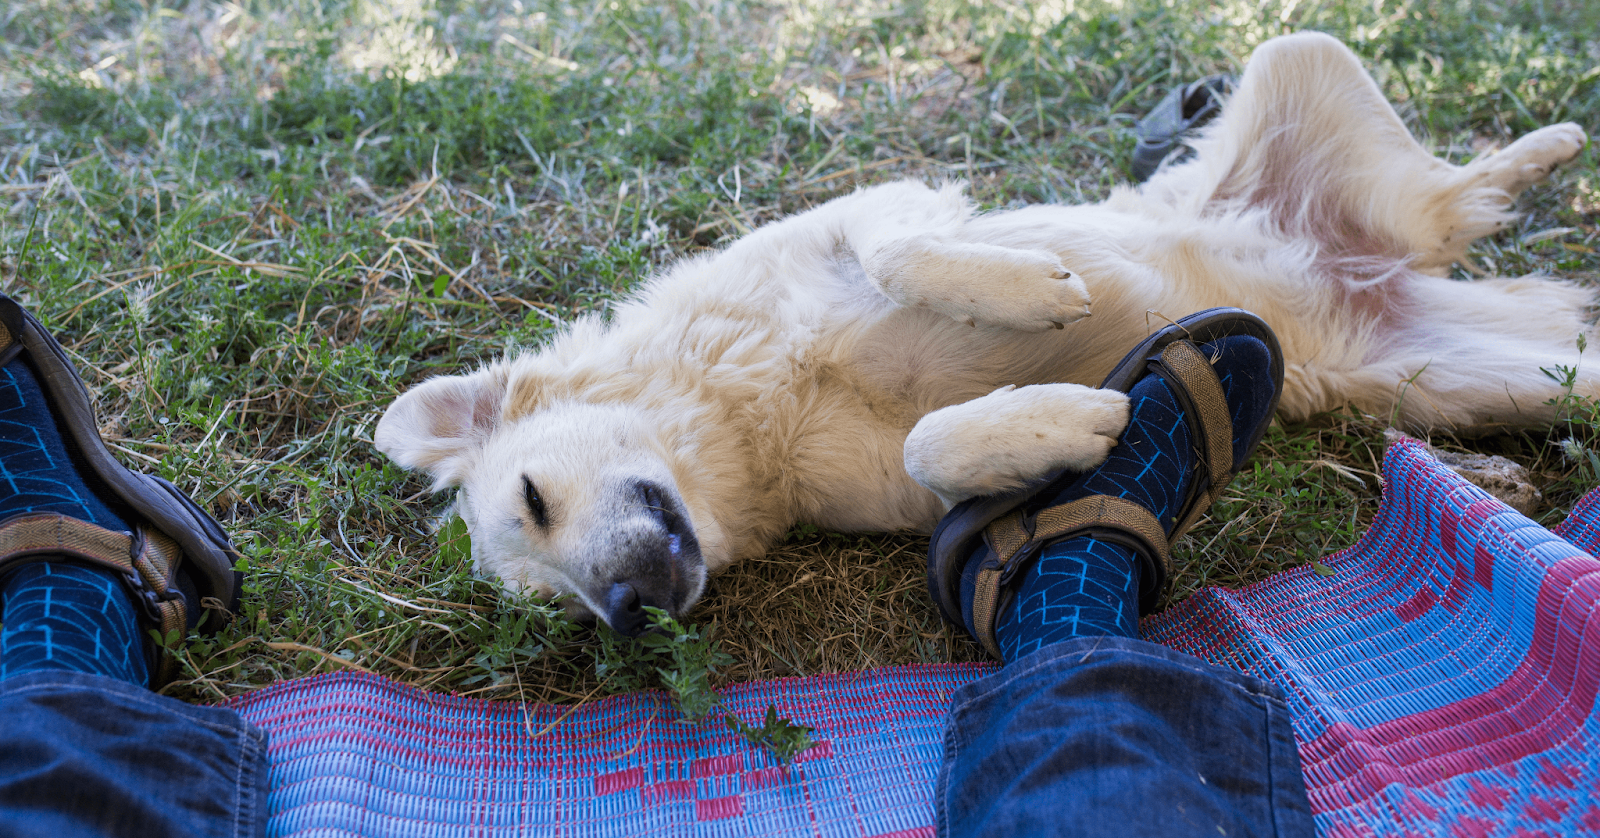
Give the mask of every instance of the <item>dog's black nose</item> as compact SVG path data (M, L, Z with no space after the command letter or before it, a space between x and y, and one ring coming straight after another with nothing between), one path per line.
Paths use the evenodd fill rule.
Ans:
M648 616L644 609L646 603L632 584L626 581L614 583L605 595L603 619L615 630L623 634L636 637L643 633L648 624Z

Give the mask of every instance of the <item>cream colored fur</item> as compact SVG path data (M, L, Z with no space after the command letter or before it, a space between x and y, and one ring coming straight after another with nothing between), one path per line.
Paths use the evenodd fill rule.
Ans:
M514 586L575 595L574 607L614 619L617 585L634 585L647 603L681 612L701 594L705 573L760 553L797 522L838 530L929 529L951 504L1067 467L1086 468L1102 461L1127 419L1124 396L1090 389L1146 333L1194 310L1226 304L1256 311L1277 331L1287 359L1281 414L1292 420L1348 404L1414 428L1475 429L1546 424L1557 387L1540 369L1573 364L1593 292L1548 278L1451 281L1444 276L1472 240L1505 227L1512 198L1584 147L1586 135L1574 124L1548 126L1464 167L1436 160L1416 143L1349 50L1326 35L1304 34L1272 40L1254 53L1233 97L1187 164L1167 167L1141 188L1120 187L1103 203L976 214L958 187L899 182L864 190L755 231L721 252L688 260L651 279L607 321L585 318L539 350L504 359L469 375L428 380L401 396L377 427L377 445L404 466L429 470L439 488L458 487L478 567ZM643 486L664 486L687 515L698 556L662 550L660 513L639 500ZM531 518L525 488L534 485L549 515L543 527ZM671 571L638 571L650 550L670 557ZM1578 389L1600 395L1600 380L1584 368Z

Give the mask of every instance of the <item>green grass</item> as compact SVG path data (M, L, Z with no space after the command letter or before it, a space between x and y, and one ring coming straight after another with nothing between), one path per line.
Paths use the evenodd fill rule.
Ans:
M983 206L1098 199L1126 176L1134 121L1174 83L1239 67L1257 43L1290 30L1320 28L1351 43L1415 131L1446 158L1461 163L1546 123L1569 120L1600 130L1600 15L1591 3L1303 2L851 3L444 2L386 6L337 0L172 5L115 0L12 4L0 17L0 282L59 334L97 396L104 434L133 464L169 478L206 504L237 538L248 576L241 616L224 634L190 643L175 696L210 701L289 677L342 668L363 668L426 687L498 698L577 701L634 683L600 639L473 577L433 521L446 502L371 449L375 418L405 385L540 341L578 313L602 308L659 266L861 185L900 177L965 178ZM977 647L940 624L923 588L921 538L844 536L808 530L718 580L690 619L721 639L718 679L768 677L908 662L977 659ZM1240 585L1352 543L1376 509L1383 420L1341 415L1271 432L1263 455L1181 548L1177 599L1205 584ZM1600 173L1592 150L1520 201L1518 226L1475 248L1475 260L1498 274L1542 273L1600 283ZM1574 404L1572 424L1555 432L1436 443L1509 456L1532 467L1556 521L1593 478L1553 444L1567 436L1592 444L1597 413Z

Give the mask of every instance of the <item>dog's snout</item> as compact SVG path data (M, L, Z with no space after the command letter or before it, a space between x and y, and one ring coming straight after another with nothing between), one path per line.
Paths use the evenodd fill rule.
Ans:
M617 582L610 587L605 596L603 618L616 631L631 636L638 636L643 630L648 620L640 597L635 587L627 582Z
M603 619L615 630L623 634L636 637L644 633L649 628L650 618L645 609L652 607L665 609L666 604L649 595L640 593L640 589L633 581L623 580L612 584L605 595Z
M594 548L608 559L591 570L587 600L593 612L618 632L634 636L647 632L651 623L648 609L658 608L672 616L679 616L698 594L704 582L704 565L696 538L674 489L648 479L637 479L627 484L619 526Z

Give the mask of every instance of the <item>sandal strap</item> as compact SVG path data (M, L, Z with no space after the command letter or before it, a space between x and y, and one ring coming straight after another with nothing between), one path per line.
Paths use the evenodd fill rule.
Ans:
M994 521L983 534L995 557L980 567L975 582L972 610L972 623L978 640L995 659L1003 660L995 633L996 618L1001 607L1003 587L1015 573L1045 542L1076 534L1092 534L1119 543L1145 555L1171 577L1170 543L1162 526L1152 513L1134 501L1103 495L1094 495L1043 509L1031 516L1026 516L1018 509Z
M185 630L188 602L178 587L177 574L181 553L178 543L157 530L139 527L132 533L109 530L75 518L54 513L27 513L9 517L0 523L0 577L45 556L64 557L112 571L122 581L139 608L164 639L176 631L181 638ZM165 683L175 674L176 660L160 647L152 682Z
M1230 481L1233 473L1233 425L1224 392L1209 358L1189 340L1174 341L1164 349L1157 362L1165 379L1176 386L1169 387L1181 404L1192 431L1199 467L1188 500L1178 515L1169 540L1175 540L1195 524L1210 508Z

